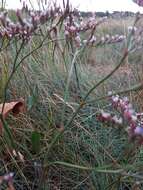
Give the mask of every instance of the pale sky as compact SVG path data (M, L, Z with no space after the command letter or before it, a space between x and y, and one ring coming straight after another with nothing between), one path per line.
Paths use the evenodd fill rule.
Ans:
M143 12L143 7L140 7L131 0L70 0L71 4L75 7L83 11L91 11L95 12L96 11L106 11L108 10L109 12L116 11L128 11L139 12L137 11ZM20 8L21 6L20 0L6 0L7 2L8 8ZM31 0L32 4L36 6L36 4L37 0ZM62 0L57 0L58 3L62 3L64 1ZM30 0L24 0L27 2Z

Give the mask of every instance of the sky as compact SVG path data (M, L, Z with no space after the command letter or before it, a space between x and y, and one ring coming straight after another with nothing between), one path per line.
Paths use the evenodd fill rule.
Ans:
M70 0L70 2L74 7L80 9L78 10L87 11L94 11L92 12L101 11L106 11L108 10L109 12L116 11L127 11L138 12L138 11L143 13L143 7L140 7L131 0ZM20 0L6 0L7 4L7 8L11 8L16 9L21 7L21 5ZM31 0L32 4L36 6L36 4L37 0ZM62 3L63 0L57 0L58 3ZM27 2L30 0L24 0Z

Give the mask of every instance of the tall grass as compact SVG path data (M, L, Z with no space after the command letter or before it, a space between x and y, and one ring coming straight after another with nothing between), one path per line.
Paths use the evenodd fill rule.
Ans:
M67 19L68 16L72 18L73 10L69 10L68 2L66 9L55 18L51 17L36 29L28 39L15 37L11 38L3 38L3 49L1 49L1 90L0 95L1 103L9 102L20 98L24 98L26 106L26 112L21 114L16 118L11 115L5 120L1 115L4 131L0 138L0 147L1 165L0 174L3 175L11 171L14 172L13 182L15 189L41 189L45 190L62 189L68 190L75 189L95 189L99 190L112 189L133 189L138 188L142 189L142 147L138 146L134 143L129 141L125 126L119 128L109 125L100 122L96 116L100 109L111 109L107 100L108 96L108 91L112 90L116 93L129 95L130 100L135 106L137 110L141 111L140 102L141 97L136 94L141 93L142 85L141 71L142 63L141 55L134 45L135 44L133 31L128 32L128 22L137 23L138 17L128 21L122 21L123 23L127 22L127 26L116 20L109 21L112 26L106 26L102 23L88 31L81 31L81 39L90 39L92 33L96 35L100 38L108 33L112 35L126 35L126 40L114 43L109 40L105 43L98 42L93 44L83 44L78 46L74 36L67 37L64 33L63 19ZM140 58L140 63L138 63L139 73L137 70L137 65L136 60ZM5 189L7 184L3 183L1 188ZM18 152L25 157L18 156ZM16 150L16 155L12 152ZM17 20L16 16L13 20ZM75 17L78 21L79 17Z

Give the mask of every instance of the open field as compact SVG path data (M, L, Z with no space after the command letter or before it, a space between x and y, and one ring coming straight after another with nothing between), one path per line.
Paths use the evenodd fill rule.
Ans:
M120 110L111 103L109 91L114 95L118 94L122 97L128 97L124 105L132 108L131 103L135 111L131 116L135 117L143 111L143 61L142 34L143 18L130 17L118 19L108 18L104 20L95 17L82 19L78 16L74 16L74 11L70 11L68 8L61 12L56 8L53 10L48 10L48 16L39 12L29 16L26 11L15 14L10 12L10 19L14 22L20 22L17 26L7 23L7 16L2 13L0 19L1 25L6 31L1 30L0 51L0 97L1 121L0 125L1 129L0 144L0 181L1 189L18 190L91 190L139 190L143 189L143 177L142 162L143 158L142 139L143 134L141 118L134 120L136 125L132 135L129 129L132 118L128 119L125 115L125 111L132 111L130 110ZM109 122L117 114L116 122ZM119 123L120 117L123 117L123 122ZM7 102L15 102L14 104L8 105ZM111 113L110 117L106 117L108 112ZM100 115L103 110L105 115ZM23 18L27 18L26 22Z

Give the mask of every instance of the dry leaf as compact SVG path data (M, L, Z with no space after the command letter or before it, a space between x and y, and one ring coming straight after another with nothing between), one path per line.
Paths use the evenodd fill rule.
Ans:
M133 185L132 190L141 190L140 187L140 182L137 182Z
M8 186L7 190L15 190L13 183L10 181L8 182Z
M6 189L9 190L15 190L14 185L13 187L13 183L9 182L8 186L9 185L10 186Z
M0 104L0 113L2 113L3 118L6 119L6 117L7 117L9 113L11 113L15 116L21 112L23 112L25 110L25 106L24 101L25 100L21 99L20 100L12 102L6 103L5 103L3 108L3 104L4 103ZM2 122L0 122L0 129L2 133Z

